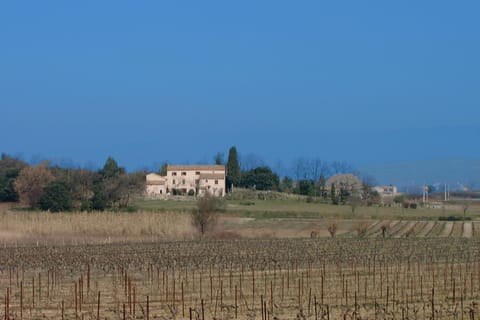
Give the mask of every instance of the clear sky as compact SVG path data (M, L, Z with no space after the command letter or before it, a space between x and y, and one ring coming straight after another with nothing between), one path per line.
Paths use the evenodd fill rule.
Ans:
M234 144L240 153L254 153L273 164L279 160L286 163L299 156L346 161L356 165L445 158L480 158L480 18L480 1L134 1L97 1L1 1L0 9L0 152L22 156L27 160L36 157L69 159L78 164L103 164L107 156L112 156L130 171L167 160L174 163L211 162L215 153L226 152Z

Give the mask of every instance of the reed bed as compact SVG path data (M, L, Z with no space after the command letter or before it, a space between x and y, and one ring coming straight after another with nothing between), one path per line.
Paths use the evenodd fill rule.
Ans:
M128 213L118 212L98 212L88 213L84 212L66 213L30 212L14 211L4 211L0 216L0 240L5 245L33 243L48 244L109 243L139 241L151 241L181 239L191 239L197 234L192 226L189 214L163 212L161 213L143 212Z

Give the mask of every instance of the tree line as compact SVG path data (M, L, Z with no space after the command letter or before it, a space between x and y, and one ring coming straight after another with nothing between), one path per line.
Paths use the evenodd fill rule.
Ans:
M271 168L265 165L259 159L254 160L262 165L246 170L242 170L241 160L235 146L229 149L228 159L226 163L227 177L227 190L231 191L235 187L256 189L257 190L268 190L291 193L313 197L318 197L336 204L356 201L356 199L361 199L367 201L373 201L378 196L372 189L374 182L372 178L368 177L363 177L360 182L361 186L358 190L358 194L352 194L351 187L341 183L337 185L327 186L327 180L334 175L350 173L355 173L354 169L351 165L344 161L325 161L318 159L297 158L293 163L291 171L295 177L285 176L281 179ZM219 153L213 158L217 164L223 164L223 156ZM243 165L243 167L251 167L248 165ZM249 158L253 158L250 154Z
M48 210L52 212L76 210L87 211L102 211L106 209L120 210L128 208L136 196L142 193L145 187L145 172L141 171L128 174L125 169L119 166L113 158L109 157L101 170L95 170L64 168L57 166L52 166L48 160L36 165L30 165L21 160L2 154L0 161L0 202L17 202L34 209Z
M53 212L75 210L87 211L111 209L118 210L129 208L133 200L144 192L146 171L127 173L111 156L107 159L103 167L98 170L64 168L46 161L36 165L31 165L19 159L3 154L0 160L0 202L19 202L29 207ZM362 178L361 194L352 195L350 187L343 184L328 186L327 181L331 176L353 172L353 168L346 162L334 161L330 162L317 159L296 158L293 162L291 172L293 177L287 175L282 177L275 172L260 159L251 154L241 160L235 146L229 149L226 163L222 153L217 153L214 157L214 163L226 165L226 188L229 193L235 188L245 188L259 190L267 190L298 194L325 200L336 204L352 202L358 198L365 200L373 199L375 195L372 190L373 181ZM167 165L163 164L159 170L159 174L166 175Z

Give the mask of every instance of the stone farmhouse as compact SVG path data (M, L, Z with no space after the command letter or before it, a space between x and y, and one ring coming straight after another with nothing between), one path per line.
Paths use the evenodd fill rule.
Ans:
M146 195L150 198L164 198L173 195L203 195L208 193L212 195L222 197L225 195L226 178L226 170L224 165L167 165L167 175L163 176L153 173L147 174L146 179Z

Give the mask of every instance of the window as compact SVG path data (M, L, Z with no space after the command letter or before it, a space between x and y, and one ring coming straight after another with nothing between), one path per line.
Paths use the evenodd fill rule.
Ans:
M185 179L182 179L182 184L185 185Z
M186 172L181 172L182 177L183 176L186 176Z
M174 178L172 182L174 185L176 182Z
M218 185L218 180L215 180L215 184Z
M172 176L177 176L177 173L176 172L172 172Z
M208 183L208 179L205 179L205 182Z
M200 172L198 171L194 174L199 175L200 175Z

